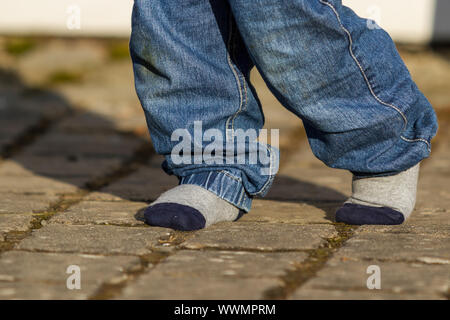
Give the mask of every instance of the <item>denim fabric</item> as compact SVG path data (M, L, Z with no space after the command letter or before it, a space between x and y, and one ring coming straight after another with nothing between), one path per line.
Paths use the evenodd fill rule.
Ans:
M181 183L193 183L204 187L246 211L250 209L252 197L266 194L278 167L278 151L268 146L267 150L270 160L268 164L270 174L261 174L262 164L238 163L232 164L202 163L178 164L172 160L171 151L178 142L171 139L173 131L182 127L194 136L194 121L202 121L203 130L218 129L228 140L234 129L260 129L264 122L261 106L249 78L250 69L255 65L273 93L285 107L294 113L303 121L313 153L328 166L350 170L358 176L391 175L410 168L429 155L431 148L431 140L437 132L437 119L429 102L417 88L388 34L381 29L367 27L372 25L336 0L135 0L133 14L130 47L134 68L136 89L145 113L152 141L157 152L165 156L164 170L179 177ZM207 142L200 141L192 154L193 158L206 147Z
M193 184L198 185L221 196L221 198L233 204L247 212L251 209L252 200L243 187L242 180L235 175L231 175L229 171L222 170L220 171L208 171L196 173L181 178L180 183L183 184Z

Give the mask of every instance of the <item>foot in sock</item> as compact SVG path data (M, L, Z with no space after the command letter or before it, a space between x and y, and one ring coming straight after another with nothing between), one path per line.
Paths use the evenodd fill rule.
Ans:
M392 176L380 177L359 178L353 177L352 188L352 195L336 213L336 222L342 222L354 225L393 225L402 224L410 215L415 205L417 184L419 171L419 163L413 167L409 169Z
M209 191L197 185L183 184L171 189L164 193L145 210L144 215L146 223L152 226L158 226L187 231L201 229L222 221L233 221L239 219L241 214L238 208Z

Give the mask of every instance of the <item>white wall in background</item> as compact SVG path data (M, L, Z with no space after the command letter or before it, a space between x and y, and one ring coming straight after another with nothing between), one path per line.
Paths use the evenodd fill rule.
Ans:
M133 0L0 0L0 33L17 34L42 34L76 36L128 36L130 31L130 19ZM343 0L344 4L349 6L362 16L376 19L382 27L388 30L395 40L404 42L421 43L427 42L432 38L435 21L435 8L438 1L450 4L450 0ZM450 40L450 18L446 18L438 24L440 38ZM76 20L73 16L77 10L67 11L75 5L81 9L80 29L68 29L67 23L73 27ZM450 12L443 12L443 17L450 17Z
M436 0L344 0L343 3L347 5L357 12L360 16L376 20L381 27L387 30L394 39L399 40L403 42L420 43L428 42L431 38L433 34L435 7L436 9ZM449 18L448 29L449 40L450 38L450 20Z
M39 34L82 36L128 36L130 31L131 12L133 0L0 0L0 33ZM76 22L76 10L77 6L80 10L80 29L68 29L67 23L73 27L73 22Z

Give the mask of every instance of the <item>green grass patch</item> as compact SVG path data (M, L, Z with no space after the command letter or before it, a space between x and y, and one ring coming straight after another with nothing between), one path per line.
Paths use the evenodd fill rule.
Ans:
M109 44L108 49L109 57L113 60L119 60L128 59L130 56L129 49L129 45L127 41L113 41Z
M82 80L82 74L76 72L64 70L59 70L61 71L56 71L54 72L49 75L47 83L50 85L67 84L76 83L80 83Z
M16 56L20 56L31 51L36 47L36 43L34 40L25 38L10 38L12 39L8 39L5 43L5 51L11 55Z

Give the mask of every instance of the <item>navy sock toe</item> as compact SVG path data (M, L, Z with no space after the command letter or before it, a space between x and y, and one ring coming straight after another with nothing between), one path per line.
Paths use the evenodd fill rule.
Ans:
M396 225L401 224L405 221L403 214L391 208L387 207L374 207L368 206L349 203L345 203L336 213L336 217L335 218L336 222L342 222L353 225Z
M238 221L245 213L245 211L241 210L239 210L239 212L235 220L232 221Z
M170 228L185 231L197 230L205 227L206 221L203 215L197 210L188 206L175 203L158 203L147 208L144 213L146 223L152 226L156 226Z

